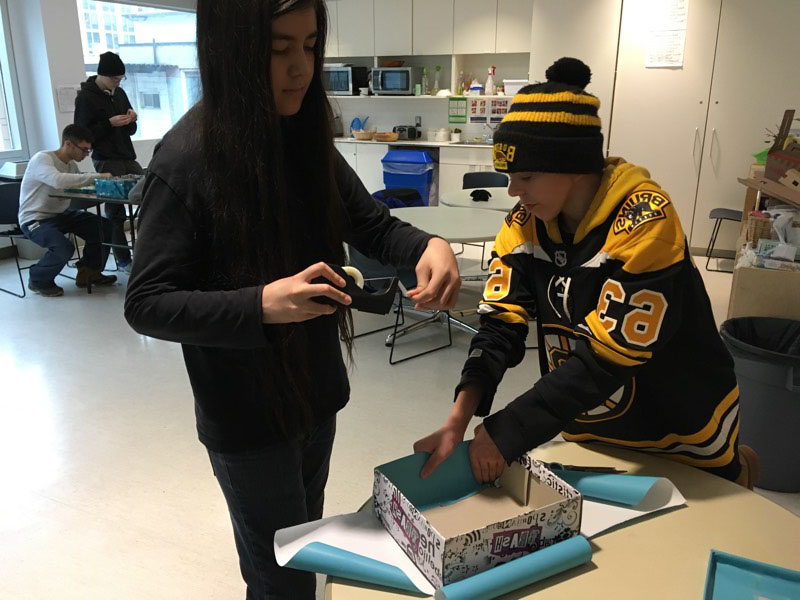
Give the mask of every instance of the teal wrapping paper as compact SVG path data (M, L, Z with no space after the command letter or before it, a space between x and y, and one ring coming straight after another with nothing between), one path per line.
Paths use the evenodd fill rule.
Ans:
M582 536L575 536L547 548L542 549L464 580L445 586L436 592L435 599L440 600L489 600L591 561L592 553L589 542Z

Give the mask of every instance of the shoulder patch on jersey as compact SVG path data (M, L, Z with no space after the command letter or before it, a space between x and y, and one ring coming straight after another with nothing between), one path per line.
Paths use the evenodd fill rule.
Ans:
M666 218L664 209L670 202L667 197L655 191L647 190L634 193L626 199L619 211L613 227L615 235L624 233L629 234L641 225L649 222Z
M505 218L506 225L510 227L515 223L522 227L530 220L532 214L528 213L519 202L507 215Z

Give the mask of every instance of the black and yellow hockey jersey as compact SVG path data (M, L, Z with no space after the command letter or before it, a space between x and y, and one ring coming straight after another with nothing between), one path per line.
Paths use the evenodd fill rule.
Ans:
M572 240L563 240L557 221L546 223L530 215L519 205L511 211L495 241L490 271L480 308L481 328L473 340L458 389L471 382L479 383L485 394L476 414L486 416L505 370L520 363L524 355L529 321L536 318L542 378L527 392L484 421L486 429L506 459L511 460L561 432L570 441L598 441L651 452L734 479L738 476L738 390L731 358L717 332L708 295L691 257L674 205L644 169L614 158L607 160L598 192Z

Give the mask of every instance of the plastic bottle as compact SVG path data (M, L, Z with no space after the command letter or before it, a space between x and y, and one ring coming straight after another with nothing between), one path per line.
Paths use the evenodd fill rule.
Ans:
M495 73L495 67L493 64L488 70L488 74L484 90L486 95L495 95L495 89L493 77Z
M422 88L421 93L423 95L428 95L429 91L428 90L428 81L427 68L423 68L422 74L421 87Z
M436 96L440 89L440 76L441 66L436 64L435 68L435 72L434 85L431 91L431 96Z
M463 83L464 79L464 78L463 70L459 72L459 76L457 80L457 83L456 94L460 96L464 93Z

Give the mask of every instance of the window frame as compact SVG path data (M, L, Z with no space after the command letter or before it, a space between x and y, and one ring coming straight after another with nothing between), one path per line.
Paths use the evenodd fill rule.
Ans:
M13 48L13 36L11 32L7 0L0 0L0 11L2 18L3 38L0 43L4 44L6 60L2 65L3 86L8 92L10 88L11 94L5 97L12 136L16 134L19 138L18 143L19 148L12 150L0 151L0 162L15 162L24 161L30 158L27 135L25 124L16 66L16 61ZM13 108L8 105L13 101Z

